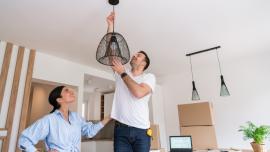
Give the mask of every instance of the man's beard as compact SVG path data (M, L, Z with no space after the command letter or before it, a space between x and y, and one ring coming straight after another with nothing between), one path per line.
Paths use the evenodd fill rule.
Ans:
M138 65L134 63L131 61L130 60L130 64L132 68L134 68L138 67Z

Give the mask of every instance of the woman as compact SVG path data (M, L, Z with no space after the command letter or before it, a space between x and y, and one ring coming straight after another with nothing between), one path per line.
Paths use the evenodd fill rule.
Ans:
M25 130L22 133L19 139L18 145L21 150L26 151L33 152L37 149L33 146L41 140L44 140L46 147L47 151L51 151L68 152L66 151L79 152L80 150L81 140L81 136L85 136L90 138L96 135L101 128L111 120L110 118L106 118L100 122L96 124L90 123L92 122L87 122L80 117L77 113L69 111L69 105L75 101L74 91L70 88L63 86L59 86L52 90L49 96L49 103L54 107L50 114L47 115L37 121Z

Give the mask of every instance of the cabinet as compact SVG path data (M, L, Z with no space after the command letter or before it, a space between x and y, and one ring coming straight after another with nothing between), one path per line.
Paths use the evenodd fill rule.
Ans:
M109 94L104 94L104 114L105 118L106 116L110 116L112 108L113 101L114 93L107 93Z

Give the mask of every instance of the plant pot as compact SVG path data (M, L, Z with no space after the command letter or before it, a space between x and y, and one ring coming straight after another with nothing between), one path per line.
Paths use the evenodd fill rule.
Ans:
M265 152L265 144L260 144L253 142L250 143L252 147L254 152Z

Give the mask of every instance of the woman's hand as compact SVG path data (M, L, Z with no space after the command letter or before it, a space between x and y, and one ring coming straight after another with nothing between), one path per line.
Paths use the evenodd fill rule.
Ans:
M109 116L105 116L107 117L103 117L105 118L101 121L104 126L113 119Z

